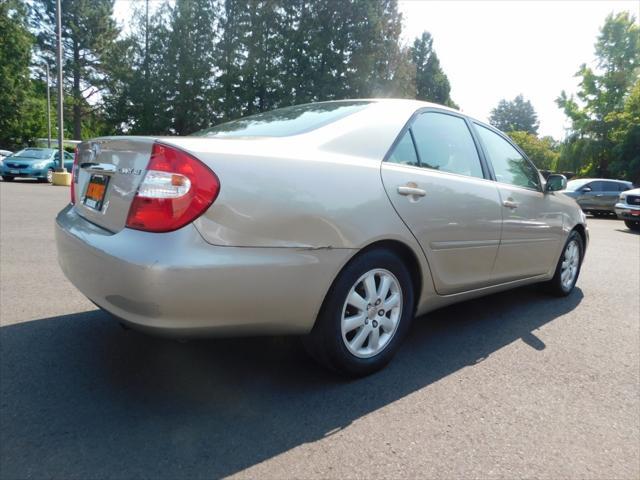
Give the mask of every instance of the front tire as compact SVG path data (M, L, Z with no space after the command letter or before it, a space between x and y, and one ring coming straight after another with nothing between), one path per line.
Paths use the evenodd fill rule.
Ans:
M570 234L565 244L564 248L557 265L554 276L547 284L549 292L558 296L567 296L573 291L579 275L584 255L584 243L580 234L574 230Z
M355 377L371 374L383 368L391 359L398 349L408 329L414 313L414 292L410 273L401 259L388 250L372 250L353 259L340 273L329 291L311 333L304 339L304 343L311 356L325 366L342 374Z
M640 231L640 221L625 220L624 222L628 229L632 230L633 231Z
M54 170L51 168L50 167L47 171L45 181L51 184L53 184L53 176Z
M13 182L15 177L11 176L2 176L2 180L6 182Z

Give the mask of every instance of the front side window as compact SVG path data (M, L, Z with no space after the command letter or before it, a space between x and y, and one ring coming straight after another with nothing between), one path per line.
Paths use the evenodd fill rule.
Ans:
M601 181L594 181L590 183L585 186L590 188L592 192L602 192L606 191L605 184L605 182Z
M419 166L419 163L410 132L406 131L400 141L396 145L388 160L389 162L406 165L415 166Z
M486 149L494 170L497 181L521 187L540 190L540 178L537 169L529 162L507 141L499 135L487 128L480 125L476 124L479 135Z
M444 113L427 112L420 115L415 121L411 128L414 135L419 158L420 166L444 172L483 178L482 168L476 147L466 122L462 118Z

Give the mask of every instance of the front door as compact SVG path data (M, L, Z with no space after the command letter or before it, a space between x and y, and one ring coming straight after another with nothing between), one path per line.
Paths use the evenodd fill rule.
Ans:
M457 115L434 111L428 111L419 115L397 143L388 159L382 164L381 171L384 186L395 209L420 243L430 265L436 290L440 294L452 294L493 284L492 271L498 250L501 224L501 204L496 182L486 179L477 150L466 121Z
M562 212L554 207L555 192L544 193L540 176L536 168L508 141L496 132L478 124L474 125L495 174L500 195L503 221L501 240L494 270L496 280L503 282L539 275L549 272L555 265L563 235L563 221Z

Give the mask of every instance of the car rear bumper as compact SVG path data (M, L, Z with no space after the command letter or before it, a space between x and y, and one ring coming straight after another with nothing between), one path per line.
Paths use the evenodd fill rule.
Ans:
M635 220L640 221L640 206L634 205L629 205L625 203L617 203L615 206L615 212L618 217L625 220Z
M347 249L253 248L212 246L204 241L192 224L174 232L159 234L126 229L114 234L94 225L78 215L71 205L60 212L56 220L56 239L60 266L69 280L94 303L126 322L142 329L178 337L217 335L268 334L288 333L303 334L311 330L325 295L337 273L353 252Z

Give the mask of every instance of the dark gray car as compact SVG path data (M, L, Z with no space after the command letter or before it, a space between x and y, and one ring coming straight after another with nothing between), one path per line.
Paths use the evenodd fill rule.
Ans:
M585 213L590 213L597 216L604 215L615 214L615 204L617 203L620 193L633 188L633 183L626 181L619 180L601 179L586 178L568 181L566 190L563 193L575 199Z

